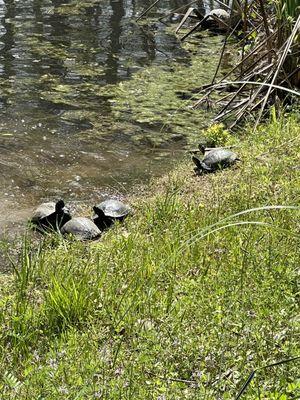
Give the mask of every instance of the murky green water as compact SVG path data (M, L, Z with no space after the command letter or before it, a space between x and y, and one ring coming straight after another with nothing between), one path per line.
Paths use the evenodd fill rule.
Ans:
M165 24L159 23L157 17L171 9L186 4L184 0L161 1L152 19L137 25L134 18L153 1L139 0L73 0L66 2L55 0L0 0L0 226L0 233L24 223L34 206L44 200L62 198L74 205L92 204L108 194L117 195L127 193L133 186L165 171L183 155L185 147L201 123L201 115L195 116L176 92L190 88L194 79L194 87L201 85L212 73L212 64L217 56L219 38L205 38L198 44L203 57L189 75L190 54L179 43ZM180 106L186 110L177 112ZM211 6L211 2L207 2L206 7Z

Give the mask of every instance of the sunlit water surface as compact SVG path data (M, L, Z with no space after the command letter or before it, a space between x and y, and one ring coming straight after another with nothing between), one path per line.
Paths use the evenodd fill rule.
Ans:
M133 140L136 133L142 135L149 127L131 121L126 127L113 119L111 112L111 105L106 97L101 95L101 87L130 79L135 72L147 66L155 64L168 65L169 61L188 62L188 56L173 35L166 33L166 26L158 21L158 17L173 8L181 6L185 1L161 1L151 23L140 26L135 23L135 17L153 1L115 0L94 0L65 2L44 0L0 0L0 150L0 233L2 237L8 232L15 232L24 225L34 206L45 200L63 198L74 206L92 205L107 195L124 196L137 184L141 183L168 170L184 153L184 143L179 141L169 141L163 145L156 147L147 142ZM69 118L71 110L94 113L99 121L102 131L93 130L93 124L88 117ZM89 90L96 87L98 91Z

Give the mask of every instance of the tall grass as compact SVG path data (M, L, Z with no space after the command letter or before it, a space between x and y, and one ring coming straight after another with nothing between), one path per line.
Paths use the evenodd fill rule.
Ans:
M297 0L278 0L276 4L277 5L278 13L278 19L281 20L284 18L287 20L291 22L296 20L300 13L300 8L299 1Z
M298 0L280 0L276 3L277 7L277 26L278 32L277 36L278 40L278 45L280 48L291 34L295 23L300 15L300 6ZM294 45L283 67L285 72L287 76L298 69L298 72L292 75L291 81L296 87L300 88L299 53L299 27L298 29L298 33L293 44Z

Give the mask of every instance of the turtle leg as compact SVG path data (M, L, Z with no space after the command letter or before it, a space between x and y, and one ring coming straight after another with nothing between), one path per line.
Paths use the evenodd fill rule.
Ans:
M204 163L202 161L201 165L202 163L202 168L203 172L207 173L212 172L214 172L214 169L208 166Z
M48 216L43 218L39 221L39 226L38 224L39 229L38 230L43 233L50 232L54 232L58 230L57 228L58 222L57 220L58 216L56 212L54 212Z
M197 174L199 174L207 172L212 172L213 170L204 163L198 158L194 156L193 155L192 160L196 166L194 170Z
M194 156L192 156L192 160L196 166L197 169L202 169L202 163L200 159Z

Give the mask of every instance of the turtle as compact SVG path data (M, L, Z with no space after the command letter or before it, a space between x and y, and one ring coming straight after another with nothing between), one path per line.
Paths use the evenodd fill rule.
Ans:
M215 9L211 10L208 14L207 13L201 22L201 24L202 28L207 29L211 29L216 28L222 30L226 29L230 21L230 15L226 10L219 8L220 9Z
M187 18L192 16L193 12L199 20L199 21L191 30L182 37L181 36L181 41L183 41L194 32L199 29L208 29L216 33L226 31L231 24L231 16L226 10L222 9L214 9L212 10L204 16L198 11L194 8L190 7L188 10L176 30L177 34L181 28L187 19Z
M64 201L60 199L56 202L48 202L40 204L35 210L31 219L31 223L40 231L53 230L59 231L60 227L62 226L71 219L71 215L69 209L65 205Z
M234 164L235 162L240 160L236 154L230 150L225 148L220 148L212 149L207 152L203 146L199 146L200 150L204 154L204 158L201 160L193 155L192 160L196 166L195 171L197 174L213 172L217 170L225 168L230 166Z
M94 222L90 219L85 217L77 217L72 219L62 226L61 231L62 235L71 234L77 238L81 240L92 240L96 239L101 236L101 232Z
M220 8L216 9L214 9L209 12L208 15L209 17L213 18L214 16L226 22L227 20L228 22L230 18L230 14L225 10Z
M93 207L94 214L93 220L100 230L103 230L111 226L116 220L123 221L128 214L129 214L131 210L129 206L118 200L114 199L108 199Z

